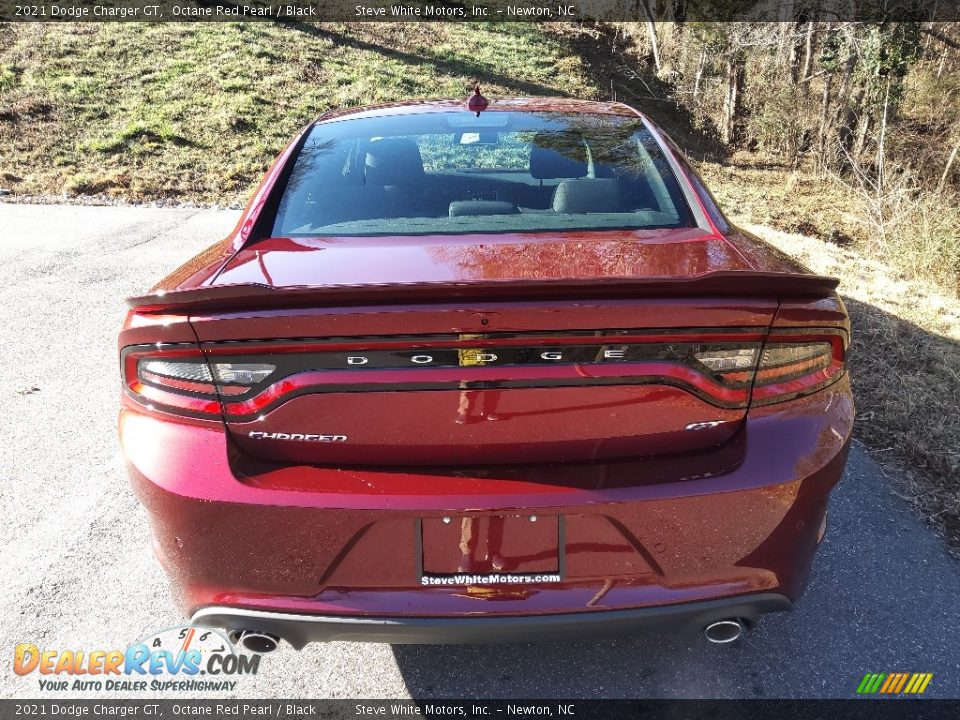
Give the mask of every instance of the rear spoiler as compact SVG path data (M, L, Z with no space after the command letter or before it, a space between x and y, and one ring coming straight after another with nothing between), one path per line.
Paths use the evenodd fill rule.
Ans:
M622 298L682 296L696 297L709 296L738 297L765 296L822 296L830 294L840 282L835 278L813 275L773 272L720 271L693 277L562 279L530 279L376 284L278 287L254 283L207 286L183 290L163 291L127 299L128 305L143 312L238 311L256 309L311 306L338 306L402 303L445 303L453 301L483 301L574 300L598 298Z

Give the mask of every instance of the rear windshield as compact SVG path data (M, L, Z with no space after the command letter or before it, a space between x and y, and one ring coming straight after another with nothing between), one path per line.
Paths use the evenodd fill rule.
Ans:
M393 235L689 227L693 223L679 186L656 141L638 119L601 115L544 113L486 112L480 116L464 111L337 121L314 126L307 138L281 198L273 230L273 236L338 235Z

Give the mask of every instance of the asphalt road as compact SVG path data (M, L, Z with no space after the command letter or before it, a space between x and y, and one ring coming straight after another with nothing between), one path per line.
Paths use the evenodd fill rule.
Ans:
M123 297L138 293L231 228L236 212L113 207L0 205L0 332L2 336L0 391L5 410L0 447L0 697L40 696L36 676L18 677L10 670L14 644L26 642L57 649L115 649L182 621L172 606L166 581L149 548L146 516L129 490L121 470L115 436L118 383L115 340L123 315ZM609 641L582 641L533 645L429 647L339 643L309 646L302 654L286 648L264 658L259 675L241 680L235 696L250 697L850 697L865 672L933 672L927 696L960 698L960 567L890 488L880 469L856 447L846 476L832 499L830 527L809 590L793 614L765 618L758 630L735 647L719 648L702 641L655 635Z

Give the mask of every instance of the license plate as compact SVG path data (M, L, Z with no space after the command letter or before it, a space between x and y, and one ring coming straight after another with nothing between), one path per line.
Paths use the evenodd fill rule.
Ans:
M529 514L449 516L439 518L423 518L417 522L417 537L420 542L418 575L422 586L510 585L560 583L563 573L563 518L559 516L541 516Z

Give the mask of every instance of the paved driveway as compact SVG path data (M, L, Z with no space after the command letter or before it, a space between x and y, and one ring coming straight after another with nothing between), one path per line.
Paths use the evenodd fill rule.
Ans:
M38 697L37 677L19 678L10 669L14 643L31 642L53 648L115 648L182 621L173 610L164 577L149 549L146 516L134 499L121 472L114 428L119 380L114 339L124 313L122 298L140 291L233 227L236 212L112 207L28 206L0 204L0 262L6 281L0 286L0 392L5 410L0 443L0 544L0 696ZM855 447L847 475L832 500L830 528L808 593L793 614L766 618L758 630L735 648L718 648L701 641L652 636L610 641L471 647L431 647L348 644L312 645L299 654L286 648L263 659L260 674L239 683L237 697L850 697L864 672L933 672L927 695L960 697L960 568L895 495L873 461Z

